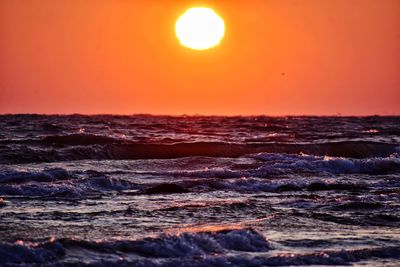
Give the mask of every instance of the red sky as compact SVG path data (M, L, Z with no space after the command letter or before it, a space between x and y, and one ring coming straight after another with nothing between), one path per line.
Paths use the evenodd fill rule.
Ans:
M0 113L97 113L129 114L140 113L167 114L233 114L300 115L304 114L327 115L340 113L344 115L400 114L400 0L290 0L208 1L156 0L0 0ZM194 51L181 46L174 35L174 22L187 8L198 5L212 7L225 19L226 35L220 46L206 51Z

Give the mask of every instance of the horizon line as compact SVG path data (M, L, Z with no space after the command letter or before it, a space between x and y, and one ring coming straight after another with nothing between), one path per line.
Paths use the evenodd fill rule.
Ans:
M364 114L360 115L350 114L343 114L339 113L333 114L288 114L283 115L253 114L200 114L196 113L188 114L183 113L181 114L143 113L0 113L0 116L22 116L26 115L49 116L146 116L183 117L396 117L400 116L400 114Z

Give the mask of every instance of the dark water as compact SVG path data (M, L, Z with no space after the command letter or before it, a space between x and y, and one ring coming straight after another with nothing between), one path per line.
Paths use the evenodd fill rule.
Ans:
M0 266L271 266L327 265L400 266L400 117L178 117L156 116L66 116L12 115L0 117Z

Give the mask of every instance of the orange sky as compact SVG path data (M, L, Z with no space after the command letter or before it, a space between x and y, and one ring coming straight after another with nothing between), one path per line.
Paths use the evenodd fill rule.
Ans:
M333 114L359 115L376 114L400 114L400 0L262 0L237 1L128 0L0 0L0 113L117 113L124 114L143 113L166 114L265 114L269 115L306 114L324 115ZM180 46L174 34L175 21L187 8L196 5L211 6L226 20L226 35L220 46L206 51L195 51Z

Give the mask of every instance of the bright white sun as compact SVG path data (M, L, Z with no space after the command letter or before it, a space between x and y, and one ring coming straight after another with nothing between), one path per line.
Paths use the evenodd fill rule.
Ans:
M197 50L203 50L208 49L217 45L221 42L225 32L225 25L223 19L212 9L204 7L195 7L187 10L177 21L175 27L176 35L180 42L183 46Z

